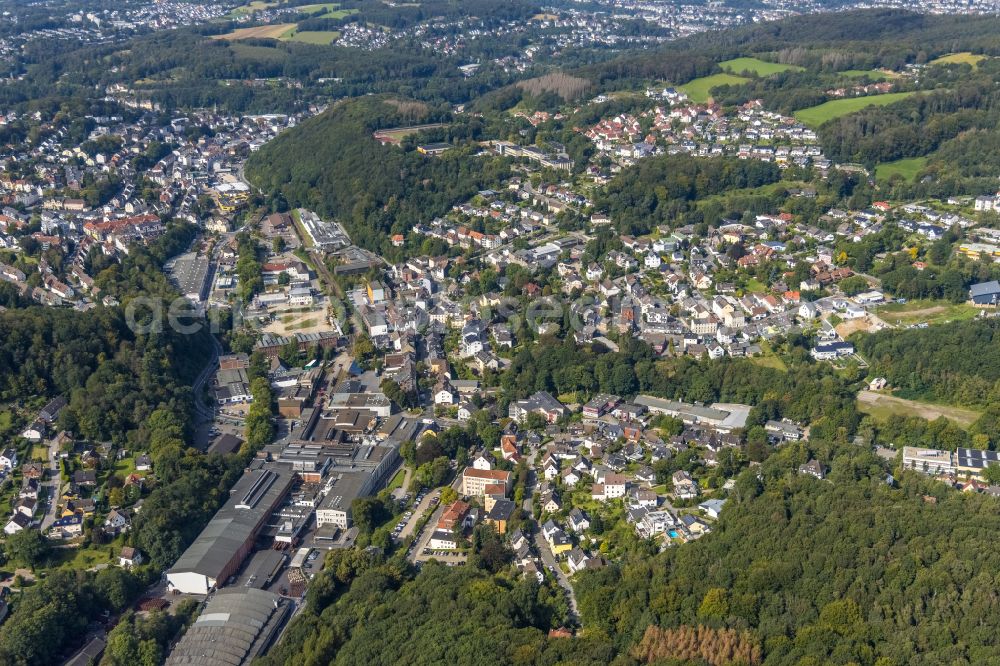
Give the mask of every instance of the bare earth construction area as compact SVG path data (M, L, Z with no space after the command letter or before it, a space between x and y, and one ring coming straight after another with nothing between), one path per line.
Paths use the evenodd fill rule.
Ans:
M862 411L878 418L887 418L894 415L907 416L916 416L931 421L943 416L964 427L968 427L978 419L980 415L978 411L951 406L940 405L910 400L871 391L861 391L858 395L859 406Z

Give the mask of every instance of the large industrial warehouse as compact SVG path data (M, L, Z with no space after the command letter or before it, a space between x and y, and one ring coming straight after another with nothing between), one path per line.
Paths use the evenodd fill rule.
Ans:
M289 613L290 603L274 593L251 588L235 588L219 591L209 600L202 612L171 652L166 662L167 666L239 666L250 663L256 657L264 653L274 639Z
M236 573L247 556L253 549L257 537L269 517L289 491L294 478L293 472L283 466L270 465L265 468L253 469L244 474L234 487L228 501L216 514L201 533L167 573L168 588L182 593L203 595L224 584L227 579Z

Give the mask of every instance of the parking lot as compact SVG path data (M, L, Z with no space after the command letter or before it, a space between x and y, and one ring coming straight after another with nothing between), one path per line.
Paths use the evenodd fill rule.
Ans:
M393 536L399 541L404 541L413 534L420 519L428 509L436 508L440 500L440 490L435 490L429 493L422 491L414 498L414 508L404 514L405 520L401 529L394 531Z
M467 564L468 557L467 553L454 550L437 550L425 548L415 555L414 560L417 564L433 559L443 563L449 566L455 566Z

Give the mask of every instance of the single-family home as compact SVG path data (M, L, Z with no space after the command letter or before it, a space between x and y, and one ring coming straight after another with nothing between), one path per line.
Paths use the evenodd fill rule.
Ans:
M29 527L32 519L21 512L14 512L4 527L4 533L9 536Z
M706 514L709 518L718 519L721 513L722 508L726 501L725 499L711 499L703 502L698 505L698 508Z
M143 557L140 551L134 547L124 546L121 550L119 556L119 566L128 569L140 565L143 561Z
M825 470L823 465L816 460L812 459L798 468L799 473L810 475L818 479L825 479Z
M0 453L0 470L7 472L10 472L18 466L18 458L16 450L12 448L4 448Z

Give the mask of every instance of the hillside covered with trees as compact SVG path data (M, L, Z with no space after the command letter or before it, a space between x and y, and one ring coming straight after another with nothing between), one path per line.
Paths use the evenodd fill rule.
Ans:
M382 98L364 98L334 105L324 113L283 134L254 154L247 162L246 173L251 182L273 198L293 207L303 206L343 222L354 243L391 257L393 253L389 238L392 234L408 232L415 224L445 213L451 206L496 182L508 172L506 161L496 158L473 157L476 146L460 147L433 158L392 146L383 146L371 136L376 129L440 121L451 117L446 109ZM476 123L471 123L468 138L477 138Z

